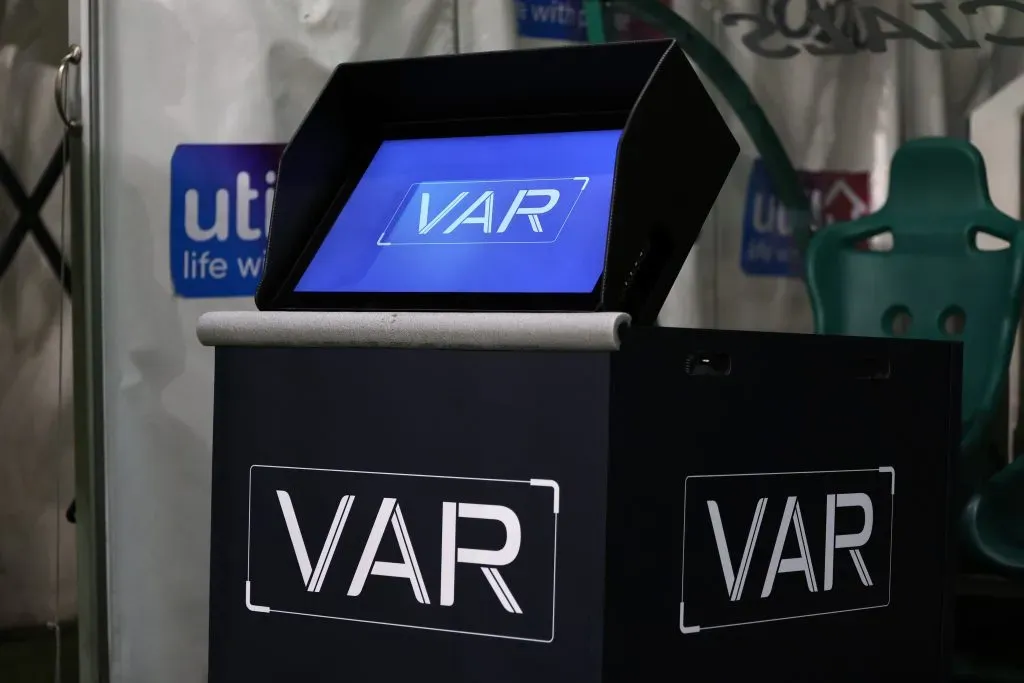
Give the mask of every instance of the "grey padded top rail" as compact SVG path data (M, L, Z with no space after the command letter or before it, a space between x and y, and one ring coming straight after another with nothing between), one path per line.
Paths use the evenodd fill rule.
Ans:
M200 316L196 335L205 346L318 347L378 347L467 349L612 351L619 349L619 329L631 320L626 313L439 313L416 312L211 312Z

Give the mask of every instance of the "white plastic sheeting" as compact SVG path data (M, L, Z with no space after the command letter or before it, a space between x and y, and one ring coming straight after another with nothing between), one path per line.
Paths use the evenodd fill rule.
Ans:
M929 51L911 40L889 41L885 53L860 52L850 57L817 57L805 51L786 59L766 59L752 52L741 40L753 27L746 22L726 27L722 18L729 13L761 14L765 5L782 6L789 26L796 29L805 23L807 0L778 1L750 0L675 0L675 10L692 21L726 56L747 82L781 139L797 170L813 172L810 182L819 192L819 223L856 216L861 209L848 190L871 210L883 204L887 193L889 160L902 139L928 135L966 135L970 110L1021 71L1024 48L997 47L982 38L985 34L1022 35L1024 12L986 7L970 18L959 11L960 1L947 1L945 14L966 36L978 38L979 49ZM728 107L722 107L743 149L701 238L694 268L702 285L701 294L678 288L662 315L664 320L683 311L699 310L701 325L721 328L808 332L813 324L804 284L797 278L768 274L750 274L749 270L774 270L744 259L744 251L755 238L768 234L767 243L786 228L784 219L773 209L771 197L752 188L751 176L757 152ZM901 0L875 0L847 4L879 7L929 36L937 37L939 28L932 17ZM773 50L789 44L801 46L815 42L813 30L808 37L785 40L778 34L764 43ZM822 0L825 8L839 4L836 0ZM755 210L749 217L748 197Z
M64 521L64 510L73 497L70 342L70 304L32 237L24 239L9 268L0 277L0 628L33 625L74 616L76 604L74 527ZM0 0L0 154L8 161L24 190L31 195L53 153L58 149L63 130L53 104L54 65L66 39L66 5L62 2ZM62 184L58 183L40 215L56 241L60 239ZM19 215L10 193L0 185L0 245L11 235ZM64 399L58 402L58 386L62 301L63 305Z
M201 312L250 308L252 298L176 299L169 271L170 167L175 147L182 143L286 143L337 62L453 52L457 38L463 50L511 48L516 35L510 5L493 0L467 1L433 0L105 0L99 4L102 48L101 96L103 153L102 221L104 262L106 459L112 680L116 683L175 683L204 680L207 653L211 422L214 353L199 346L194 327Z

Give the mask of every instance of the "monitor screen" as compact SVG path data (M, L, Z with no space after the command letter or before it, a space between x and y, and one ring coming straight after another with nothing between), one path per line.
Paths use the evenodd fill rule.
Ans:
M391 140L383 142L295 286L296 293L590 294L599 282L604 266L619 129L538 134Z

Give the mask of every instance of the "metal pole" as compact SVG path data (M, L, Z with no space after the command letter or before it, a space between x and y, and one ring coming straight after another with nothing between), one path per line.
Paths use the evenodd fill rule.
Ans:
M81 125L71 141L71 245L73 270L73 366L76 490L76 516L79 624L79 670L81 683L105 683L109 681L109 651L104 459L103 338L101 295L101 237L100 96L100 45L101 3L97 0L69 0L69 34L82 48L82 59L78 74L78 111L73 115Z

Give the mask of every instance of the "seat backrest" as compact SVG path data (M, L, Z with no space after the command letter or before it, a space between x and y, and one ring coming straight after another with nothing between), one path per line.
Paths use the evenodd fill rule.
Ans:
M888 202L877 212L859 220L828 226L812 238L807 255L807 277L818 333L866 336L904 336L921 339L960 340L964 345L964 372L962 406L964 448L971 447L982 437L990 422L1012 351L1021 305L1021 288L1024 277L1024 234L1020 223L996 209L989 196L984 162L979 152L966 141L943 138L927 138L908 142L893 156ZM863 246L868 239L883 240L882 234L891 235L891 250L869 250ZM979 240L998 244L998 249L979 248Z

